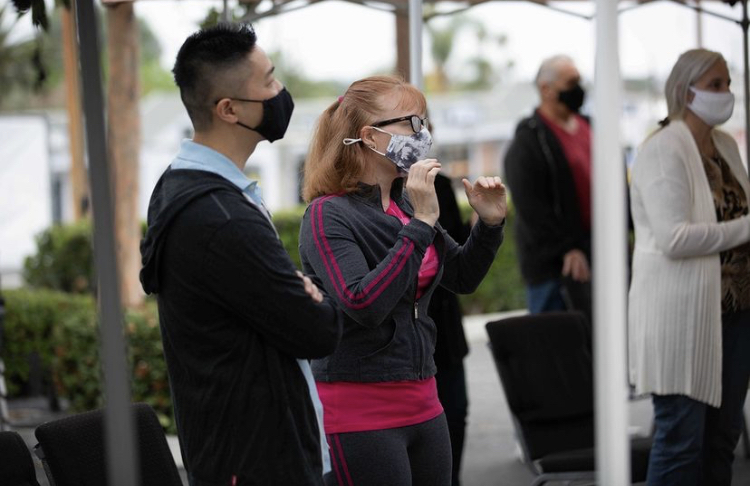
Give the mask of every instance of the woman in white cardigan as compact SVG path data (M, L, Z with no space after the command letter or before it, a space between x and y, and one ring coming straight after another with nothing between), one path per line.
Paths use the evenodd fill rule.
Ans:
M659 130L643 144L632 171L631 198L636 237L629 305L630 375L638 394L653 394L655 437L649 465L648 485L719 486L731 484L733 451L739 439L742 413L750 372L750 217L748 213L749 182L736 143L730 135L715 128L730 118L734 103L726 61L720 54L698 48L682 54L670 74L665 89L669 114Z

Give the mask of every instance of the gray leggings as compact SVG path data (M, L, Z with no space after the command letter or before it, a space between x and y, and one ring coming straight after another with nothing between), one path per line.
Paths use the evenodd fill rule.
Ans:
M445 414L425 422L411 426L389 429L327 435L331 456L332 472L326 475L326 486L449 486L451 482L451 448Z

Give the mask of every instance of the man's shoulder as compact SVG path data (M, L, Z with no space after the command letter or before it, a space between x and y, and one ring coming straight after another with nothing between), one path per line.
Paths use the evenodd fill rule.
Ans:
M516 126L515 133L515 137L523 136L527 136L531 134L535 131L540 128L541 120L538 114L535 111L530 115L521 119Z
M540 145L539 140L539 130L542 130L542 122L536 112L529 116L524 118L517 124L515 132L506 155L506 160L510 161L521 156L527 159L529 151L535 152L539 150Z
M197 224L232 222L251 220L265 221L263 214L249 202L238 188L230 183L224 183L224 180L216 180L216 184L212 184L193 199L191 203L186 205L181 213L182 218L190 220ZM215 176L207 173L206 176Z

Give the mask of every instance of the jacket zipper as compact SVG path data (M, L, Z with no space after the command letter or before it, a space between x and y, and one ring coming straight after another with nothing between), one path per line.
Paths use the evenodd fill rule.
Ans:
M423 379L424 362L424 346L422 341L422 337L419 329L418 320L419 311L418 309L419 303L416 296L418 291L419 281L418 276L416 280L416 285L414 295L414 317L413 322L415 334L417 338L418 354L419 361L418 362L419 367L418 370L418 379L421 380Z

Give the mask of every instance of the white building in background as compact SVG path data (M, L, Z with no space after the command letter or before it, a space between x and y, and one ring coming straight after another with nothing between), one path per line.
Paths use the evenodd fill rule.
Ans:
M72 219L72 200L69 175L70 163L65 112L56 111L38 115L0 115L0 131L3 135L0 164L0 274L3 286L19 286L23 258L34 251L34 236L53 222L66 222ZM443 172L455 179L502 173L504 156L519 120L531 114L538 101L536 89L531 82L484 92L453 93L428 96L429 116L435 140L433 153L443 164ZM261 142L244 170L251 177L260 181L266 203L273 212L300 205L301 171L316 119L334 99L297 100L293 117L285 138L271 144ZM192 128L178 93L153 93L142 100L141 108L141 142L139 212L144 220L150 195L158 179L178 151L182 140L191 136ZM625 161L631 162L638 146L667 113L660 87L657 91L645 83L627 84L623 101L622 139ZM741 93L735 93L737 98L734 116L723 128L734 135L744 153L744 114ZM456 193L462 198L463 191L459 189Z
M0 131L2 138L0 145L0 275L3 287L14 287L22 284L20 272L25 257L34 252L36 247L34 237L52 223L53 189L50 179L51 170L50 129L46 116L21 114L0 116Z

